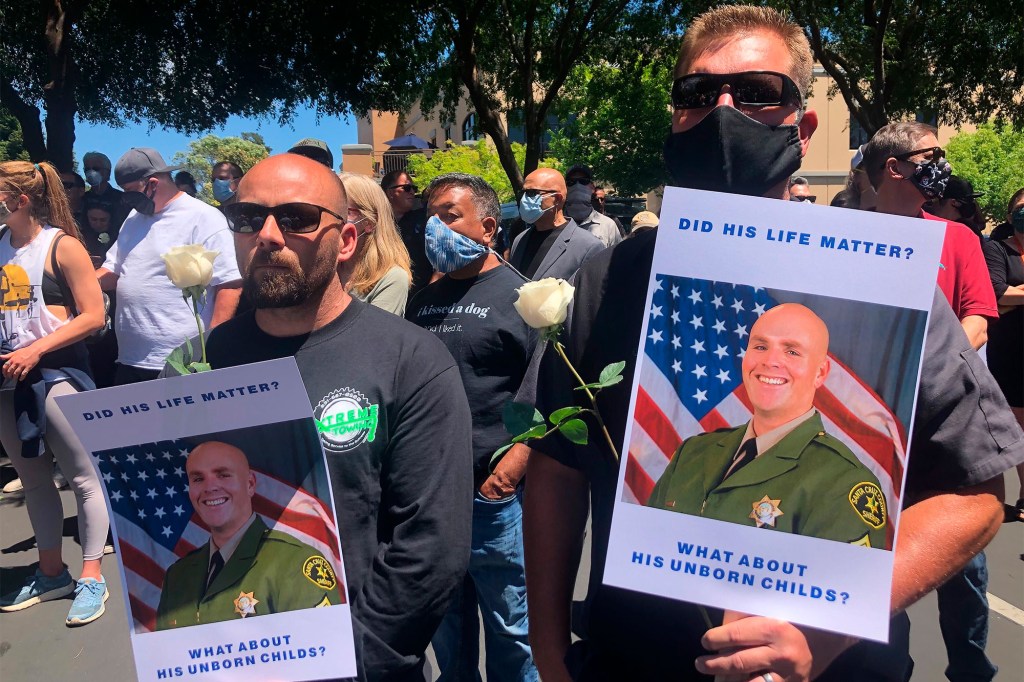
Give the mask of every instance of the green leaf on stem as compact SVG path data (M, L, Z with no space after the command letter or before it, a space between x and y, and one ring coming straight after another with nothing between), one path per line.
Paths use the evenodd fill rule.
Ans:
M509 450L513 447L514 443L509 443L498 448L492 456L489 465L490 470L493 472L494 468L504 455Z
M577 414L584 410L583 408L576 406L570 406L553 411L549 418L550 423L556 425L568 418Z
M188 369L193 373L197 373L209 371L213 370L209 363L193 362L188 365Z
M538 425L544 426L545 422L543 415L531 405L522 403L518 403L510 401L506 403L503 409L503 422L507 431L512 435L516 435L528 430Z
M532 427L526 431L515 436L512 440L512 444L523 442L529 439L539 438L546 434L547 429L544 423Z
M182 360L191 362L194 356L193 349L190 339L186 336L185 343L187 350Z
M167 359L167 363L177 372L182 375L190 373L186 367L184 361L182 349L179 347L170 353Z
M574 443L584 445L588 443L588 429L586 423L580 419L571 419L558 426L558 430L567 438Z
M615 378L618 378L621 382L621 375L626 365L625 361L621 361L607 365L600 373L598 382L604 386L614 385L614 383L618 383L618 381L611 381Z

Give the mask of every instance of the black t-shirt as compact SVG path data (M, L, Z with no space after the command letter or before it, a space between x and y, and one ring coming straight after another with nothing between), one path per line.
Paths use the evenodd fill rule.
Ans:
M423 654L467 568L471 535L471 417L458 369L444 346L433 336L398 317L354 299L341 315L321 329L296 337L272 337L260 329L252 312L235 318L211 330L207 344L207 357L215 369L294 355L320 428L333 490L354 621L360 680L422 681Z
M582 471L590 483L593 538L590 583L582 628L587 638L585 673L577 680L710 680L694 671L693 658L706 654L699 642L706 627L695 605L602 585L619 467L602 439L592 439L587 446L575 446L558 433L530 445L566 466ZM1024 444L993 379L973 351L943 295L937 289L929 323L904 500L912 500L927 491L951 490L987 481L1024 459ZM608 363L627 360L623 381L597 395L600 412L616 445L623 442L657 231L648 231L596 255L579 270L566 352L582 377L596 377ZM844 653L821 680L869 679L901 681L907 660L906 615L894 620L890 646L864 641ZM560 359L549 349L543 357L537 392L541 414L575 403L587 408ZM713 622L721 622L721 613L709 608Z
M533 278L548 252L560 234L566 223L548 231L532 230L526 235L522 262L527 264L523 272L526 277Z
M427 218L425 209L421 208L408 212L398 221L398 225L401 237L410 255L412 279L409 295L410 301L415 294L429 283L434 271L432 266L427 258L425 250L425 226Z
M515 397L529 364L529 358L537 343L537 336L512 306L518 295L515 290L525 283L507 267L499 266L474 278L460 280L446 276L423 289L407 308L406 319L433 333L445 344L459 366L473 418L474 485L478 486L488 477L491 455L510 438L502 423L503 405Z

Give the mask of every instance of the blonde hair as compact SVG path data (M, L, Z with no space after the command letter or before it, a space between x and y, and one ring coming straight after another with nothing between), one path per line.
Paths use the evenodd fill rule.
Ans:
M366 295L389 270L397 265L405 272L411 285L410 256L400 236L391 206L384 192L376 182L367 176L344 172L339 174L347 196L349 207L356 209L374 225L373 231L365 234L353 259L354 263L352 274L347 283L347 289L361 295Z
M695 59L715 44L734 37L743 36L762 31L773 33L785 42L791 61L791 71L788 75L792 76L802 95L805 99L812 83L813 58L809 42L802 28L780 12L771 8L746 5L726 5L706 12L695 19L686 30L675 68L675 77L686 75Z
M81 241L82 237L72 214L69 203L58 172L50 163L42 162L35 164L25 161L8 161L0 163L0 192L5 193L24 194L30 198L29 208L31 217L43 225L48 224L59 229Z

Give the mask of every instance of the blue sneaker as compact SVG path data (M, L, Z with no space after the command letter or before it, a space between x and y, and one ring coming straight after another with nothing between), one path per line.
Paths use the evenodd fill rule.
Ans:
M109 596L105 581L102 577L99 581L91 578L83 578L78 581L75 590L76 595L66 620L67 626L77 626L89 623L99 618L105 611L104 603Z
M51 577L45 576L37 569L34 575L30 577L20 591L7 594L0 598L0 611L9 612L21 610L42 602L64 597L75 590L75 582L66 568L59 576Z

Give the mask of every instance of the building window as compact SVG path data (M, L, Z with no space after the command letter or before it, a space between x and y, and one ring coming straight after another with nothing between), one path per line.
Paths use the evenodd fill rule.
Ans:
M462 135L463 141L470 141L478 139L478 134L476 128L476 118L475 113L469 113L463 121L462 130Z
M449 141L453 141L453 124L446 124L443 129L444 139L445 145Z
M866 131L855 117L851 116L849 124L849 148L852 150L857 149L868 142L870 138Z

